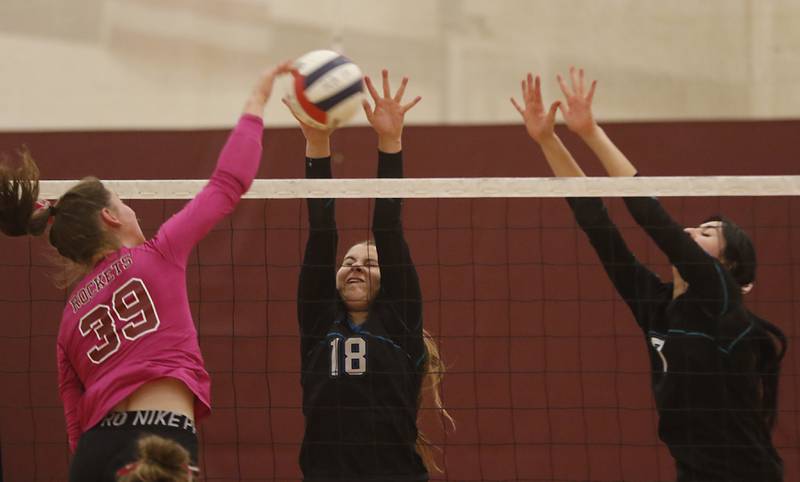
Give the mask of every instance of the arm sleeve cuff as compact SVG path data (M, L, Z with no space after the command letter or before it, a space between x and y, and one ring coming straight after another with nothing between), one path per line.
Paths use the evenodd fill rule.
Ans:
M306 178L313 179L326 179L332 177L331 162L331 157L317 158L310 158L306 157L305 166Z
M378 178L402 178L403 176L402 151L395 153L386 153L379 150L378 169Z

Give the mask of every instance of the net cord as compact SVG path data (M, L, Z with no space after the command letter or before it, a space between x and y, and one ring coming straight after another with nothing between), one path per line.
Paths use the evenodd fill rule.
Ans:
M251 199L346 198L501 198L524 197L622 197L645 196L673 197L740 196L789 196L800 195L800 176L677 176L673 177L646 177L624 178L619 177L551 178L416 178L394 179L257 179L244 197ZM105 185L123 199L191 199L207 183L205 179L181 180L105 180ZM41 198L51 199L59 197L78 181L72 180L43 180L40 184Z

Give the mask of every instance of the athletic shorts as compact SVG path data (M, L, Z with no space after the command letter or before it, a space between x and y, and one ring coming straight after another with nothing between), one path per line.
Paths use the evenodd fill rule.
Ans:
M138 459L138 441L142 436L155 435L177 442L189 452L191 459L190 467L197 476L198 441L194 425L189 417L168 411L156 410L144 410L128 412L111 412L98 424L80 437L70 468L69 482L116 482L117 471Z

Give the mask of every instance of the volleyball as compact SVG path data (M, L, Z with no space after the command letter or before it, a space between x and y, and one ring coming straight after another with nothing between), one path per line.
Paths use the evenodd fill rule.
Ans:
M363 96L363 75L359 67L346 57L336 52L328 50L314 50L296 59L292 67L292 80L287 89L286 99L291 110L302 122L320 129L331 129L342 125L354 115L361 105Z

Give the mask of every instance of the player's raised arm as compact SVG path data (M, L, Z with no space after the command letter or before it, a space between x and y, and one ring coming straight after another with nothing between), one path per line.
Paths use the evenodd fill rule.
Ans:
M570 87L561 75L556 76L558 83L565 98L566 106L562 103L558 104L568 128L579 136L590 148L602 163L609 176L616 177L634 176L637 172L634 166L605 133L595 120L592 111L592 104L597 84L597 80L593 80L587 90L584 70L571 67L569 72L571 85Z
M567 200L578 224L585 233L601 261L606 272L616 289L634 313L638 323L643 326L648 325L649 301L652 297L652 293L661 290L663 285L657 276L641 265L630 250L609 215L601 198L567 198ZM511 102L520 114L530 137L539 144L551 169L557 177L584 177L585 174L555 132L554 128L556 112L561 106L560 101L554 101L546 112L542 96L540 77L529 73L521 83L523 107L512 97ZM579 112L575 110L571 121L579 122L591 121L591 96L583 97L585 108Z
M63 259L73 276L64 283L72 286L58 327L57 347L59 393L63 403L70 447L74 452L70 469L70 481L105 480L134 457L129 448L144 433L157 433L182 446L195 467L198 455L197 425L211 413L211 381L204 364L190 307L186 284L186 257L194 245L226 214L231 212L254 178L261 156L262 115L276 76L289 69L286 63L262 73L245 103L242 116L223 149L214 172L205 188L185 207L163 225L154 239L146 240L135 212L97 178L87 177L74 185L55 202L38 200L39 169L25 151L20 168L0 162L0 229L8 235L45 234Z
M381 290L389 300L397 305L401 318L401 325L389 327L398 342L406 348L414 359L420 359L424 353L424 346L422 342L422 302L418 276L403 234L401 217L403 200L398 198L380 198L375 201L372 230L381 266ZM403 178L402 136L405 114L421 100L420 95L405 103L403 99L408 82L407 76L403 78L397 92L392 93L388 76L386 68L382 72L382 91L380 95L368 76L364 80L374 104L364 101L364 111L378 138L378 178Z
M522 106L512 97L510 101L522 117L524 124L529 135L541 148L553 173L558 177L584 177L584 173L555 132L554 128L555 122L555 114L561 102L557 101L552 103L546 112L541 93L540 77L528 73L525 79L521 80L521 90L523 102Z
M263 122L262 117L265 106L271 95L275 79L278 75L289 72L289 62L284 62L273 68L262 72L246 101L241 117L229 137L219 156L216 167L207 185L178 213L163 224L153 241L155 247L161 251L165 257L180 265L185 263L190 251L211 229L221 219L232 212L242 196L250 187L260 164L262 151Z
M335 283L338 236L335 218L335 199L329 198L322 199L308 198L306 202L308 212L309 232L298 282L297 307L301 336L301 359L305 361L305 355L324 333L330 320L325 318L331 305L339 296ZM332 178L330 139L333 129L323 129L308 125L295 115L286 99L281 99L296 119L306 140L305 159L305 176L309 179L328 179Z

